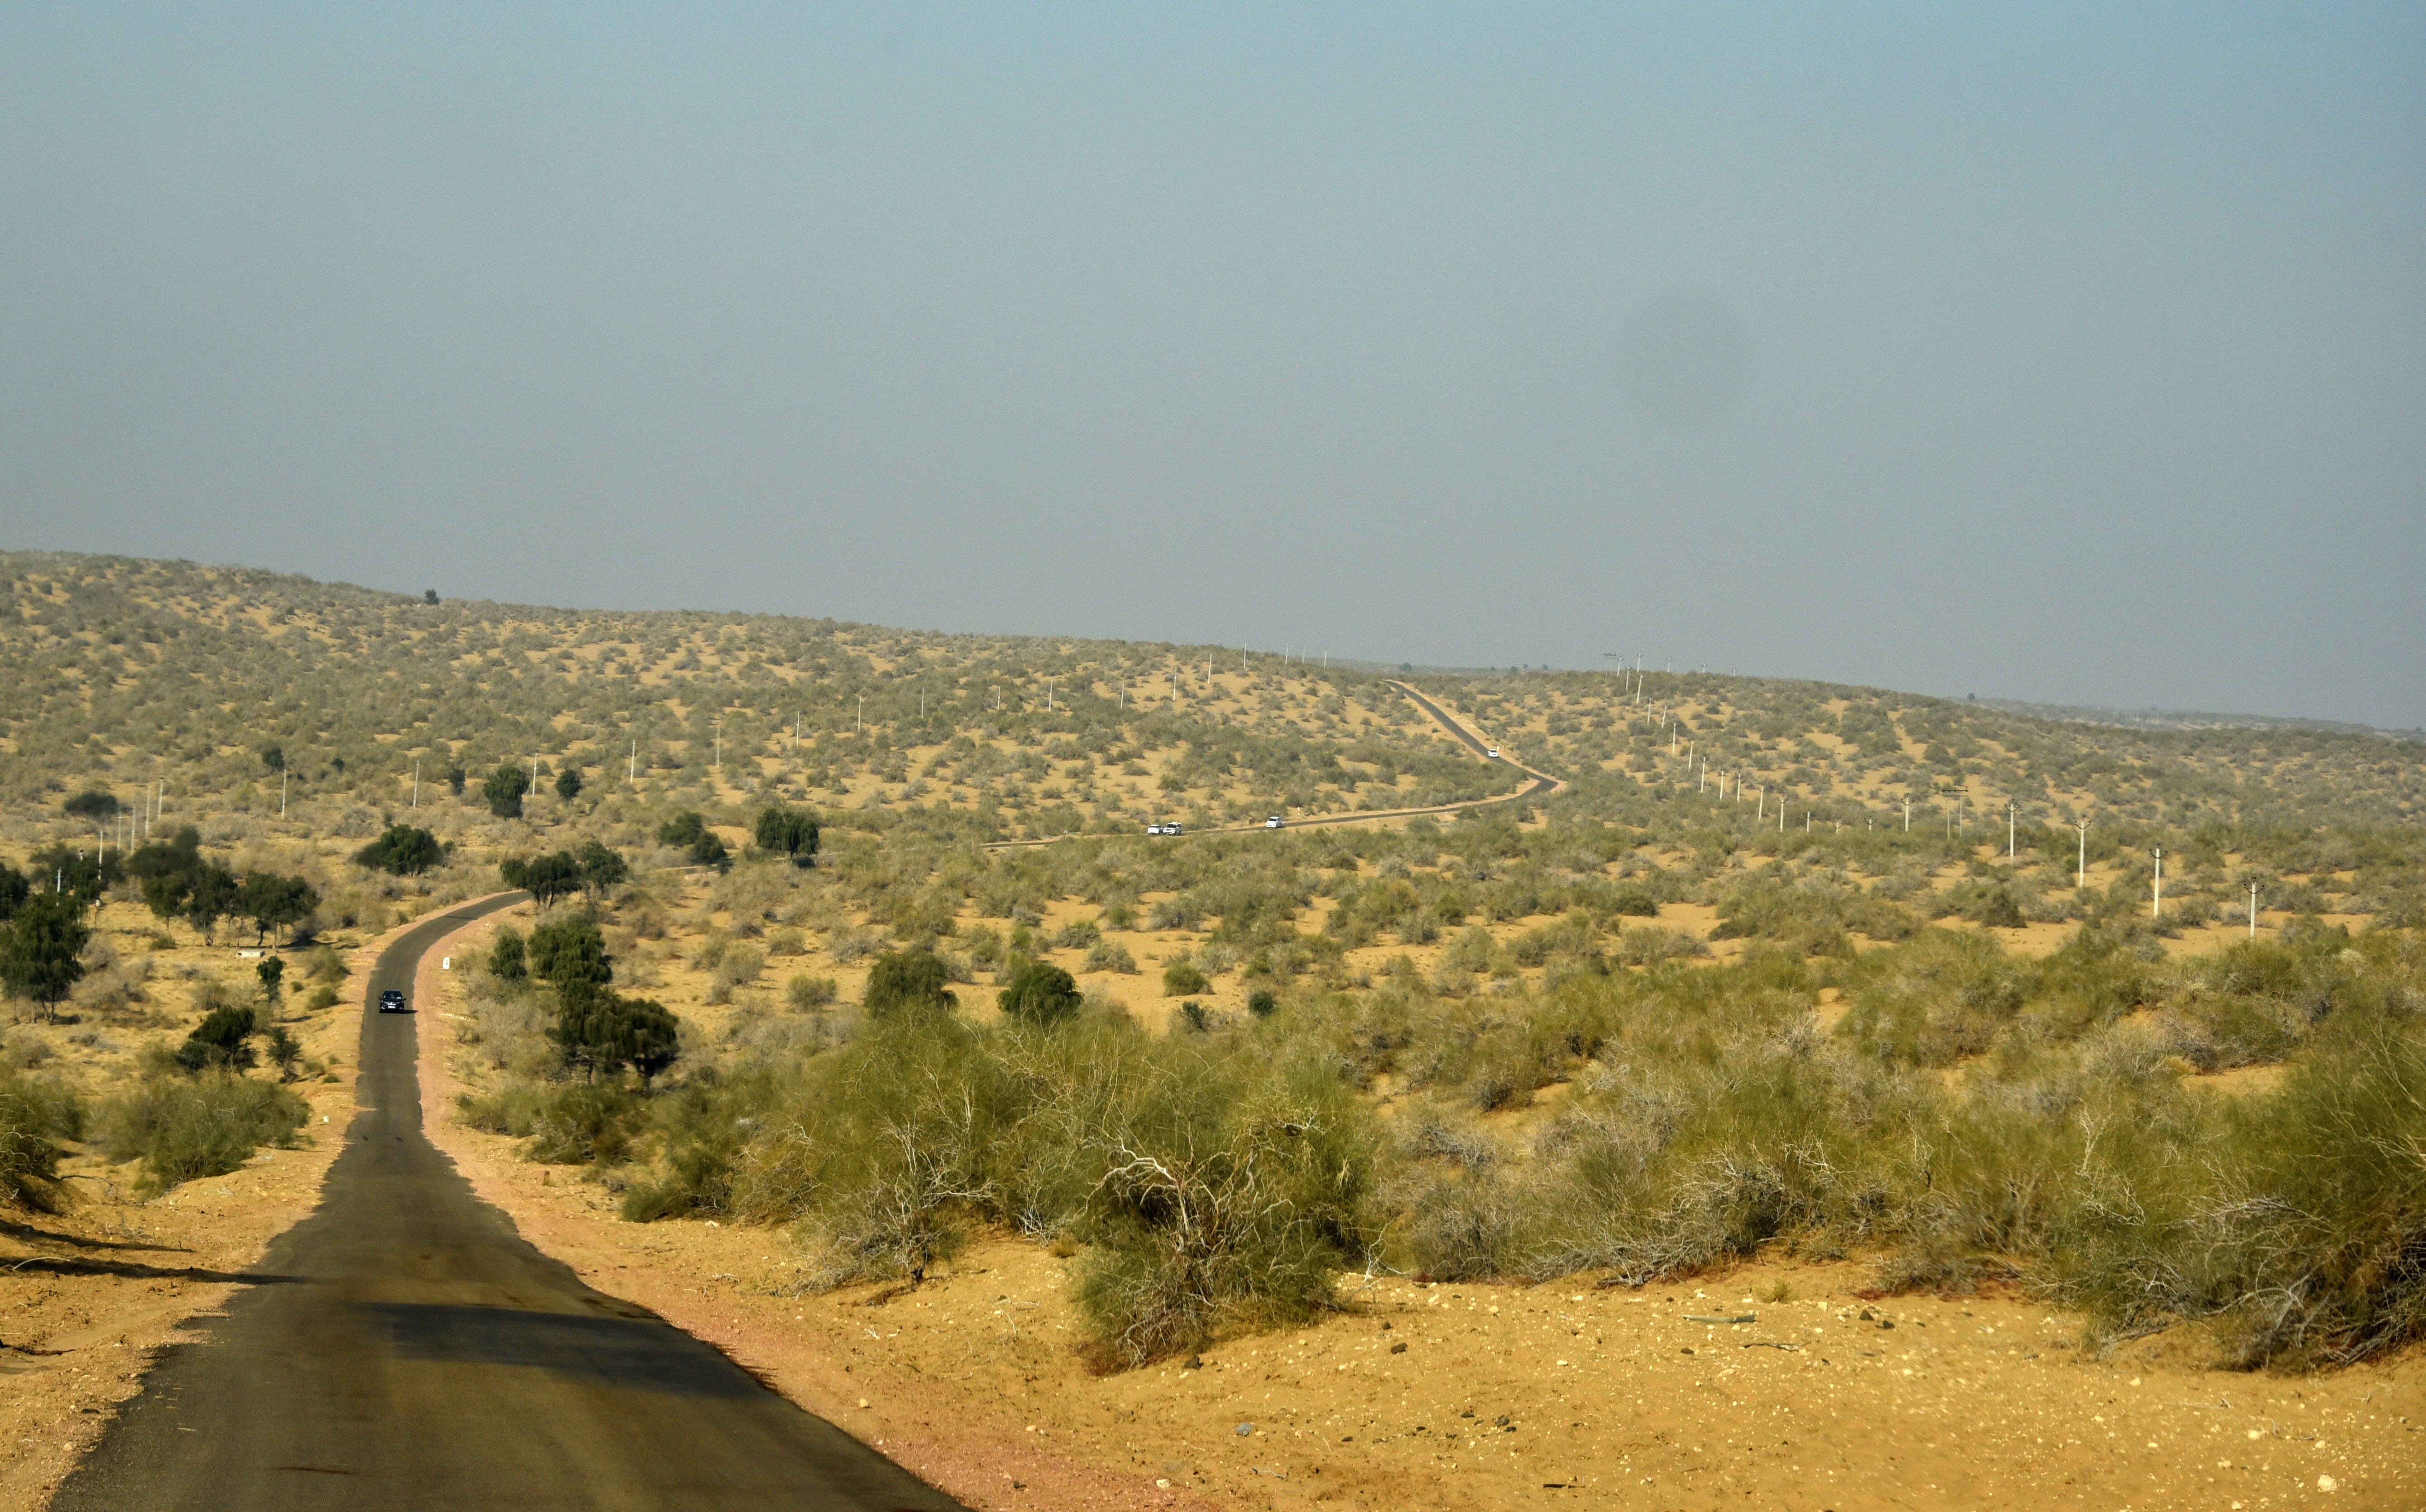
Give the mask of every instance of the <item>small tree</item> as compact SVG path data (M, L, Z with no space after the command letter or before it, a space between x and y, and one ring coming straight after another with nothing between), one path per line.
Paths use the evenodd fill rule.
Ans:
M575 854L582 890L594 899L629 879L629 867L621 855L593 838L586 842Z
M1076 1015L1083 1000L1075 979L1062 969L1045 962L1031 962L1021 968L998 995L998 1005L1006 1018L1037 1025L1052 1025Z
M31 882L25 875L4 862L0 862L0 924L4 924L13 919L31 894Z
M270 1011L274 1012L280 1000L284 966L283 958L274 956L269 956L261 960L256 967L256 973L262 985L265 1003Z
M554 783L554 788L559 799L570 800L578 796L584 784L575 767L568 766L558 774Z
M559 851L540 856L527 861L510 858L500 864L500 876L508 886L530 891L543 911L557 899L584 885L584 875L580 862L571 853Z
M55 1017L57 1005L86 973L80 957L92 935L83 920L83 907L70 894L51 892L34 894L18 909L0 947L0 978L12 992L40 1004L47 1018Z
M819 828L816 819L808 813L779 806L762 812L755 820L754 840L760 850L788 857L796 867L807 867L813 864L819 844Z
M364 866L399 876L418 875L440 863L445 858L445 848L430 830L400 824L392 826L381 835L356 854L354 860Z
M497 766L483 783L483 796L494 817L513 819L523 817L523 800L530 786L530 773L519 764L509 763Z
M594 916L576 911L535 927L527 943L528 968L532 975L560 989L584 985L603 988L611 978L611 962L606 952L603 938Z
M444 775L453 796L460 797L465 792L469 775L467 769L459 763L449 766Z
M507 927L499 931L493 942L488 960L488 971L502 980L519 982L526 979L528 973L526 940L518 932Z
M271 931L296 925L308 919L319 902L318 894L302 877L258 872L242 882L233 911L256 923L258 941L265 941Z
M267 1033L265 1049L269 1061L279 1070L281 1082L293 1082L301 1052L301 1044L284 1027L273 1027Z
M560 990L557 1021L550 1033L566 1063L592 1077L628 1065L637 1071L644 1085L680 1056L678 1020L663 1005L652 1000L623 998L596 986L578 986Z
M949 973L941 959L930 949L908 949L881 955L871 969L862 1003L871 1020L954 1010L958 1001L948 989Z
M434 588L426 588L422 599L426 605L437 605L441 601Z
M65 801L63 808L67 815L96 825L117 816L122 811L117 797L105 791L95 789L78 794Z
M237 912L241 894L241 887L228 868L213 863L203 863L192 874L185 905L186 915L203 935L206 941L213 938L218 921Z
M266 769L274 773L283 773L286 769L286 762L282 746L270 745L260 748L260 758Z
M257 1031L257 1022L250 1009L225 1003L210 1012L174 1054L178 1064L190 1072L212 1068L249 1069L256 1059L249 1039Z

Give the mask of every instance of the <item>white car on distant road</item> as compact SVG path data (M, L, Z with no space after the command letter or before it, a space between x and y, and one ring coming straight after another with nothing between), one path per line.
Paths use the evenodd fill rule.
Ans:
M1265 822L1265 827L1269 829L1281 829L1284 826L1284 818L1278 814L1269 815Z
M1489 759L1496 760L1500 759L1501 754L1499 748L1495 746L1488 748L1487 754Z

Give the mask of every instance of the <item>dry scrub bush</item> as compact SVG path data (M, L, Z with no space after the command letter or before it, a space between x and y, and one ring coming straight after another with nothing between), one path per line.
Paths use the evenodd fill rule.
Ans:
M287 1087L226 1071L207 1071L192 1078L172 1073L152 1076L134 1090L105 1104L98 1118L100 1142L112 1161L142 1160L146 1188L160 1191L185 1181L236 1170L263 1145L289 1146L309 1114L308 1106Z

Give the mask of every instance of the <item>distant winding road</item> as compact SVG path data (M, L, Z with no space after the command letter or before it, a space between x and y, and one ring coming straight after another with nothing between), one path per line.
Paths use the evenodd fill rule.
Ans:
M241 1509L245 1512L617 1509L692 1509L946 1512L960 1505L837 1428L781 1398L726 1357L642 1309L594 1291L526 1241L423 1136L415 1059L415 1016L364 1013L358 1113L314 1214L279 1238L201 1342L170 1349L51 1504L64 1512L167 1508ZM366 1003L388 986L408 991L422 953L461 925L522 899L512 893L444 912L405 934L380 956L365 985Z
M1492 745L1410 684L1386 679L1385 684L1402 693L1447 733L1482 761L1512 766L1533 780L1514 793L1426 807L1314 815L1284 820L1283 828L1312 828L1427 815L1448 814L1480 807L1545 796L1564 791L1567 783L1502 754L1495 754ZM990 843L983 849L998 850L1051 844L1070 835ZM1269 828L1266 824L1252 823L1212 827L1198 833L1238 833Z

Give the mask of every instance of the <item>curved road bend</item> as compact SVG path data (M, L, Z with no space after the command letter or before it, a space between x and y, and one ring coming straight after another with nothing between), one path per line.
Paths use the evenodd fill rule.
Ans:
M1345 812L1284 820L1283 828L1313 828L1417 816L1448 814L1496 804L1546 796L1565 790L1566 782L1503 756L1493 756L1490 747L1427 697L1409 684L1394 680L1383 680L1410 699L1448 735L1467 748L1480 760L1512 766L1533 780L1523 788L1509 794L1426 807L1397 810ZM980 848L992 851L1049 845L1072 835L985 843ZM1196 833L1245 833L1270 828L1265 824L1252 823L1210 827Z
M723 1355L639 1308L597 1293L522 1239L422 1135L412 1017L364 1011L357 1115L315 1214L279 1238L201 1342L169 1349L51 1504L55 1509L241 1508L250 1511L414 1509L708 1509L957 1512L959 1504L832 1425L779 1397ZM410 991L419 957L447 931L521 898L517 893L451 909L407 932L380 957L364 989L368 1004L388 986Z

